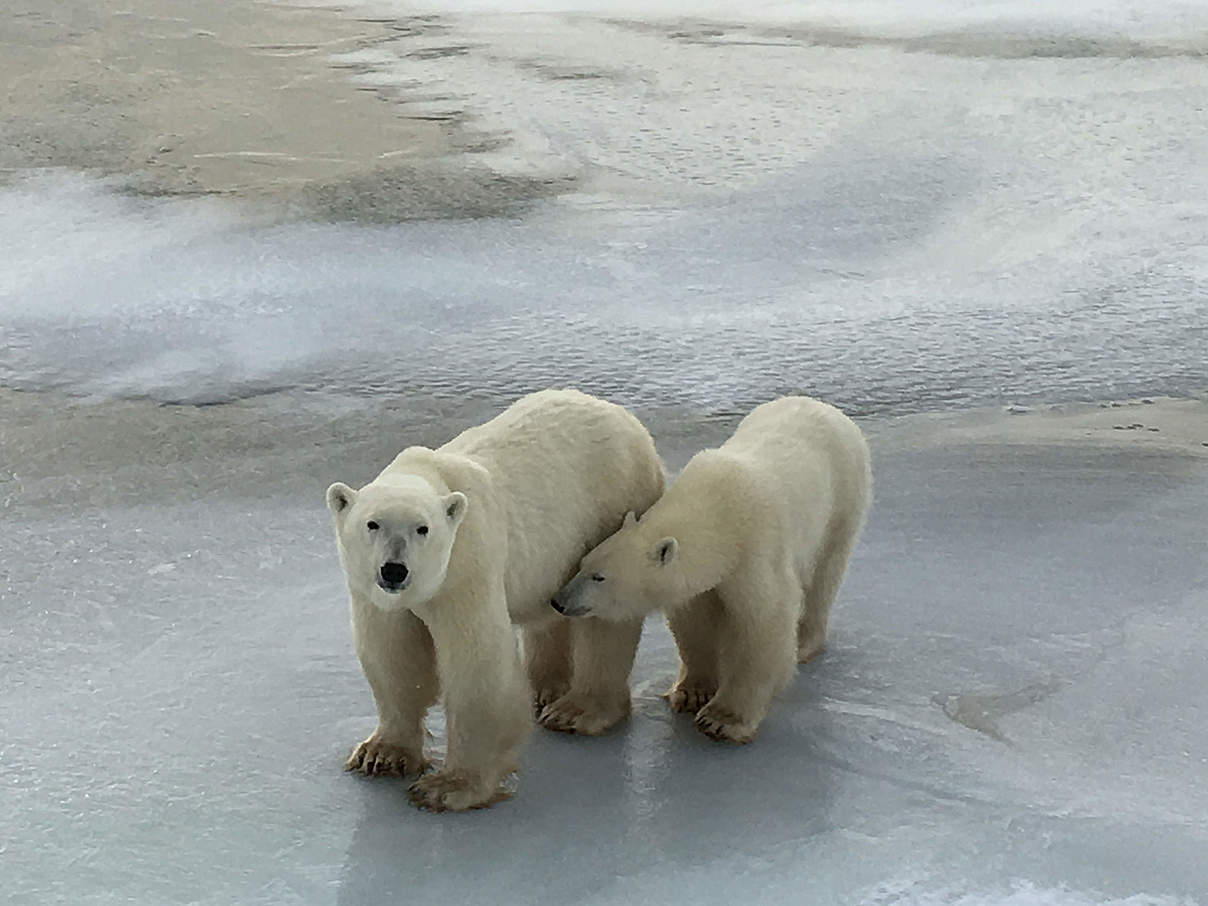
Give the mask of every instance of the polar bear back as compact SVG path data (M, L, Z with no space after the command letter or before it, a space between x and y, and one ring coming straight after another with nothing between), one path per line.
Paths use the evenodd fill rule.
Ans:
M756 407L740 423L734 434L717 451L709 451L716 462L706 466L706 481L715 482L719 471L727 474L738 495L726 495L730 502L728 518L732 526L747 524L743 531L748 538L780 538L803 581L807 579L828 536L856 534L862 525L871 500L872 479L869 452L860 429L837 408L807 397L784 397Z
M506 589L512 621L522 623L552 614L548 601L577 568L581 556L618 528L628 510L644 511L660 497L664 482L663 469L648 432L631 413L619 406L573 390L548 390L528 395L490 421L466 430L437 451L468 457L489 471L495 500L504 514L507 539Z

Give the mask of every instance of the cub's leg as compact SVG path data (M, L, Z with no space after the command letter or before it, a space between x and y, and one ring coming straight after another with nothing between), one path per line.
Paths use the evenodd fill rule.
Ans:
M572 667L571 630L568 618L555 616L551 610L552 619L544 623L523 629L523 643L526 670L533 695L534 704L537 712L564 695L570 688Z
M696 714L718 692L718 639L723 623L723 612L716 592L710 591L694 598L685 605L668 612L666 619L676 641L679 657L679 670L676 682L665 695L673 711Z
M798 582L787 576L757 574L743 581L728 582L720 594L723 615L719 651L719 686L716 696L697 713L695 721L699 730L714 739L743 743L749 742L766 714L772 699L790 680L795 666L796 644L796 625L800 596Z
M804 604L797 631L798 646L797 661L804 664L821 652L825 645L829 613L844 577L850 555L855 545L856 531L845 525L835 529L821 553L809 583L804 592Z
M573 671L570 691L544 708L538 720L547 729L599 736L626 718L630 712L631 702L628 681L642 629L642 618L612 623L591 616L571 619Z
M385 613L366 600L354 597L351 604L356 651L376 702L379 720L376 730L355 747L345 763L345 769L369 775L417 773L423 769L424 715L437 698L439 692L434 648L430 633L421 620L409 611Z

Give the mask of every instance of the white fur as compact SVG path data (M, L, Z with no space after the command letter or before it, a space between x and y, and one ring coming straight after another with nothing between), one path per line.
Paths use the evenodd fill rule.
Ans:
M479 807L493 802L530 728L534 695L546 727L599 734L629 714L628 677L641 628L641 619L568 621L549 606L550 598L575 570L584 553L617 528L627 510L648 508L663 491L663 472L647 430L623 408L572 390L549 390L527 396L484 425L470 428L437 450L410 446L359 492L337 482L327 491L350 595L356 649L379 709L379 727L351 754L346 767L366 773L405 773L422 770L424 712L441 696L447 713L448 749L443 769L416 780L411 793L418 805L439 810ZM383 563L407 567L402 587L382 585ZM515 643L512 622L525 626L524 665Z
M695 712L698 728L715 738L747 743L752 738L774 695L790 681L796 662L804 662L823 649L829 612L870 505L872 480L868 450L859 428L835 407L804 397L785 397L757 407L742 420L732 437L719 448L697 453L661 499L639 520L629 516L620 530L585 557L576 576L556 598L565 613L629 619L656 608L665 608L682 657L679 678L668 696L674 709Z

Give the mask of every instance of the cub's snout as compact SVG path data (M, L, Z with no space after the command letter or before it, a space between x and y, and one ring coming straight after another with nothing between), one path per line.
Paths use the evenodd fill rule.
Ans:
M590 609L582 599L581 590L581 582L577 578L572 580L551 599L550 604L553 609L562 615L572 617L586 615Z

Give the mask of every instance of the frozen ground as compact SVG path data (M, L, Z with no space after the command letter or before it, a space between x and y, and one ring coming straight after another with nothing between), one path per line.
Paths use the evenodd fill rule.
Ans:
M1208 903L1208 738L1206 726L1208 388L1207 12L1201 3L760 3L736 15L719 4L529 3L349 4L329 49L356 103L314 71L324 23L244 3L235 22L215 3L123 0L120 17L27 1L0 26L0 76L29 71L10 107L27 126L0 156L0 890L15 904L831 903L876 906L1182 906ZM601 741L537 735L515 799L480 815L432 817L412 810L398 781L359 781L338 770L349 747L372 726L372 704L353 655L322 492L330 480L364 481L406 442L437 443L530 388L571 382L640 408L672 465L725 435L737 413L779 391L812 391L864 416L877 456L877 508L843 593L829 653L803 671L750 749L709 745L657 699L675 667L667 632L652 620L633 676L639 707L626 729ZM954 408L1148 395L1195 398L1020 414ZM43 112L39 63L61 46L71 80ZM261 205L257 192L307 178L321 205ZM98 141L97 173L26 171L26 156L88 164ZM149 197L181 183L242 199ZM411 123L351 141L378 113ZM133 16L145 41L110 36ZM260 111L229 130L221 109ZM161 146L156 131L195 127ZM265 57L292 59L283 77Z
M350 645L341 581L321 496L330 478L364 479L405 439L432 443L485 414L480 404L436 405L413 398L339 412L299 396L196 409L135 402L84 406L47 394L4 393L0 452L3 513L4 690L0 695L0 807L6 816L0 850L7 899L14 904L189 903L767 903L1170 906L1208 902L1208 741L1204 514L1208 498L1208 402L1180 402L1058 413L866 421L877 457L878 505L843 592L828 653L801 672L750 748L723 748L704 739L657 698L674 673L674 651L664 627L652 619L634 672L637 712L621 732L596 741L539 732L527 754L516 798L482 814L431 816L407 805L401 780L359 780L339 770L349 747L373 726L373 707ZM674 467L730 425L666 411L646 413Z

